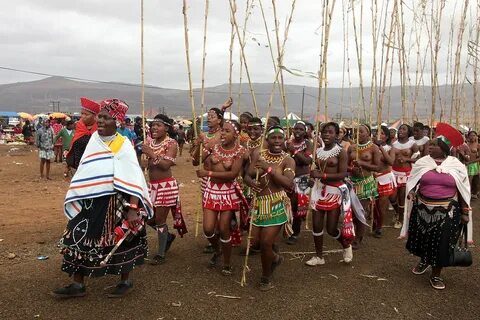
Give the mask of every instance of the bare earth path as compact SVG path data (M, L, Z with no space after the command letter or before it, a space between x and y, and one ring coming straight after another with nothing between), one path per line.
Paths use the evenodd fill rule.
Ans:
M442 292L434 291L428 283L428 275L414 276L410 271L416 260L406 252L403 241L397 240L398 231L387 227L383 240L368 237L366 246L355 254L353 263L348 266L339 263L341 253L332 253L326 257L327 265L316 268L305 267L302 260L284 252L285 263L277 269L274 280L277 288L264 294L257 289L261 269L259 256L251 258L248 287L239 286L242 258L238 254L239 249L234 249L233 264L236 268L233 278L226 278L217 270L208 270L206 266L209 257L201 253L205 241L202 237L194 238L195 212L199 205L197 183L191 183L195 179L193 167L183 157L175 169L175 176L184 185L181 189L182 204L190 231L183 239L177 238L169 253L167 263L156 267L145 265L136 269L133 275L135 290L122 300L108 300L105 294L118 279L111 277L88 280L87 297L78 300L57 301L48 294L52 289L67 284L69 280L60 270L61 258L55 245L61 235L66 221L62 212L62 203L68 183L62 180L62 165L52 164L52 181L39 181L37 152L27 147L11 150L12 146L0 146L0 312L0 319L230 319L480 319L480 272L478 262L480 250L474 247L474 265L468 269L450 268L443 273L448 288ZM310 232L305 231L296 247L281 244L281 251L314 251ZM326 251L340 248L330 239L325 239ZM153 250L157 250L153 232L149 228L149 239ZM478 218L474 240L480 241ZM50 259L42 261L36 259L38 255L48 255ZM239 299L230 299L216 295L234 296ZM12 260L7 257L10 252L16 255Z

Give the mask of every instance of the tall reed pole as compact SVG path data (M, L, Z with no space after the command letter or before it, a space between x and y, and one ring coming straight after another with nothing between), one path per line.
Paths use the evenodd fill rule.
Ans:
M377 19L378 11L377 0L371 0L371 11L372 19L371 17L372 37L372 43L373 57L372 55L373 62L371 82L370 88L369 107L369 125L372 126L372 121L373 107L375 103L376 92L377 88L377 69L376 71L377 66L376 61L377 45L378 41L377 36ZM379 113L377 109L377 117L380 115L380 121L379 123L377 118L378 124L378 128L380 128L381 122L381 112ZM377 131L380 132L380 130Z
M445 0L440 0L440 3L437 2L437 9L435 13L433 2L432 4L431 21L431 33L434 34L435 40L430 47L431 47L431 85L432 89L431 98L431 112L430 125L432 129L435 123L436 101L436 96L438 88L438 58L440 49L440 45L441 33L440 34L442 12L444 8L445 4Z
M228 87L229 97L232 97L233 91L232 87L233 63L233 51L235 36L235 30L233 21L232 12L230 12L230 16L231 32L229 50L229 80L228 78L229 83ZM236 8L233 9L236 11Z
M461 55L463 40L463 36L465 28L465 21L469 3L469 0L465 0L463 4L463 13L461 17L459 28L457 36L457 46L455 56L454 76L453 81L454 89L452 93L452 105L450 111L450 122L453 123L453 111L455 108L455 124L458 128L459 124L459 94L460 96L458 87L459 85L460 72Z
M240 34L238 25L236 19L235 9L235 5L233 0L229 0L230 7L232 16L232 18L240 48L241 55L245 69L245 70L249 84L250 91L252 98L254 110L257 117L259 116L259 114L256 99L254 90L249 71L247 62L244 48L245 46L245 39L243 39L239 36Z
M142 126L143 130L144 144L147 140L146 134L145 115L145 93L144 72L144 0L141 0L141 99L142 121Z
M396 11L397 7L397 1L395 0L391 17L390 26L388 37L385 32L386 30L386 19L385 17L384 30L383 35L384 33L383 47L386 51L384 64L382 66L382 78L380 81L380 88L379 97L377 103L377 122L380 127L382 120L382 116L384 96L386 88L387 73L390 54L390 50L394 51L393 46L394 48L394 43L391 43L392 39L394 39L393 35L395 28L395 22L394 15ZM387 15L387 9L384 14ZM392 60L392 66L393 64L393 58ZM388 118L390 116L388 113ZM377 131L380 132L380 130Z
M283 73L281 67L283 66L283 62L281 59L280 50L281 50L280 46L279 27L279 21L277 17L276 0L272 0L273 11L275 24L275 31L277 51L277 68L280 68L279 76L280 78L280 91L281 101L283 105L287 127L287 132L289 132L288 110L285 92ZM293 0L292 5L292 14L293 12L296 0Z
M206 52L207 32L208 20L209 4L209 0L205 0L204 18L203 39L202 58L201 81L201 115L202 119L201 121L203 126L203 115L205 112L205 79L206 61L206 57L207 53ZM202 161L201 158L200 161Z
M272 42L271 43L270 33L267 22L263 5L262 0L259 0L259 3L260 7L265 30L268 43L269 51L270 53L274 71L275 75L277 71L277 65L276 60L274 56ZM281 86L279 82L277 82L279 92L281 92Z
M364 90L362 68L363 70L362 55L362 33L360 30L360 35L357 34L357 28L355 8L355 0L351 0L352 15L353 19L354 35L356 51L358 69L359 77L359 82L361 98L361 105L363 109L364 118L367 119ZM363 3L361 0L361 12L363 9ZM360 27L362 24L362 14L360 20Z
M246 276L248 268L248 260L250 249L251 238L252 228L252 223L255 219L255 214L257 206L257 199L255 192L252 201L252 207L250 221L251 221L248 234L246 251L242 273L241 281L240 283L242 287L246 285L247 281L247 277ZM266 112L266 123L268 123L268 121L273 103L273 99L275 91L275 88L278 84L279 75L281 68L277 68L274 80L272 84L272 87ZM280 55L283 57L285 48L285 44L288 37L289 23L285 30L285 36ZM263 130L262 137L265 137L267 128L266 124L265 126ZM265 147L265 143L260 146L260 155ZM259 179L259 172L257 169L256 178L257 183Z
M479 52L478 47L479 49L480 33L480 16L479 12L480 10L477 5L476 12L477 15L476 20L475 43L471 45L474 47L474 79L473 86L474 108L474 119L473 126L474 130L478 130L479 120L478 96L478 65L479 55L478 57Z
M193 120L193 127L195 138L197 138L199 134L197 127L197 118L196 114L192 80L190 59L189 48L188 25L187 5L187 1L183 0L183 7L182 11L184 18L184 35L185 49L187 69L189 89L189 95ZM195 230L195 237L197 237L199 232L199 210L198 208L196 213ZM202 150L202 146L200 146L200 150Z

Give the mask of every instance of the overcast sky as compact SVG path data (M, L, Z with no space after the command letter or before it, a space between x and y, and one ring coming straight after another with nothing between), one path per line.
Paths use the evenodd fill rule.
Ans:
M3 2L0 12L0 66L96 80L140 83L140 0L79 0L75 1L55 0L16 0ZM182 6L182 0L145 0L145 82L154 86L188 89L185 53ZM321 0L297 0L292 23L287 40L284 62L285 66L311 72L318 71L320 50ZM206 86L212 86L227 83L229 73L230 9L228 0L211 0L208 21ZM252 82L272 82L275 76L258 0L255 0L247 26L247 44L245 49ZM330 86L338 87L342 86L343 65L346 48L343 41L342 0L337 0L331 33L328 60L328 78ZM202 55L204 0L190 0L188 10L191 64L194 86L199 87ZM442 19L442 52L439 60L440 82L444 82L447 65L447 55L449 32L452 17L455 13L455 39L460 22L462 1L453 1L448 1ZM363 46L364 82L369 85L373 58L371 31L371 0L364 1ZM406 49L410 53L409 66L413 82L416 64L415 34L412 22L412 11L408 8L418 8L419 1L406 0L404 10L406 30ZM349 50L352 85L358 87L358 73L351 11L349 14ZM0 83L35 80L43 77L0 70ZM291 8L291 0L276 0L282 38L286 20ZM285 81L290 84L317 86L315 79L285 75ZM274 29L271 0L262 0L270 30ZM476 14L474 5L469 8L464 43L468 41L471 26L470 22ZM234 83L239 81L238 41L235 40L234 69ZM237 21L243 26L246 1L238 0ZM378 0L378 15L388 3L388 11L392 11L393 1ZM423 26L421 42L424 49L428 44L427 29ZM398 84L398 67L395 65L393 82ZM464 44L462 65L466 65L466 45ZM360 2L356 1L355 12L359 14ZM430 79L429 69L427 65L425 80ZM359 16L357 16L357 28L359 28ZM276 36L271 32L272 42ZM377 57L381 54L379 45Z

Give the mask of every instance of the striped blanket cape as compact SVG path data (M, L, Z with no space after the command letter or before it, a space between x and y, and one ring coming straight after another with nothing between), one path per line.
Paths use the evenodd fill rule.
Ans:
M122 192L139 198L141 203L145 209L148 218L153 217L153 207L150 200L148 189L145 178L136 158L136 154L130 141L118 134L108 147L102 140L96 131L92 136L81 159L80 164L71 182L64 201L64 212L69 220L73 219L82 210L84 199L90 199Z

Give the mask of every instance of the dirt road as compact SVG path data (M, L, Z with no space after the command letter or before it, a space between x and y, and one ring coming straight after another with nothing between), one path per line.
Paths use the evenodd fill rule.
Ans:
M63 200L68 183L62 179L62 164L52 164L52 181L39 181L37 152L29 147L0 146L0 319L248 319L480 319L480 272L478 262L480 250L474 247L474 266L465 269L453 268L446 270L443 275L448 288L442 292L435 291L429 286L428 275L414 276L410 271L417 260L406 252L404 242L397 240L398 231L388 227L382 240L368 237L366 246L355 254L353 263L347 266L339 262L342 253L332 253L326 256L327 265L315 268L306 267L301 255L295 255L287 252L310 252L314 250L310 232L304 231L297 246L280 245L286 262L277 269L274 279L275 289L265 293L260 292L257 287L261 272L260 257L251 257L248 286L242 288L239 284L243 259L235 248L233 256L234 277L223 277L219 270L207 270L208 257L200 252L206 242L202 236L194 237L195 213L199 206L199 184L194 182L194 169L185 157L179 160L174 174L182 185L181 192L183 208L190 231L183 239L177 238L169 253L167 264L154 267L146 264L133 272L134 290L122 300L106 299L106 293L116 282L117 278L111 277L87 280L87 297L75 300L57 301L48 294L52 289L69 283L68 277L60 271L61 259L56 244L62 233L66 220L62 211ZM341 249L333 240L326 238L326 250ZM150 228L149 237L152 250L156 250L157 242ZM478 220L474 238L479 242ZM50 256L47 260L36 260L39 255ZM238 297L233 299L222 296Z

